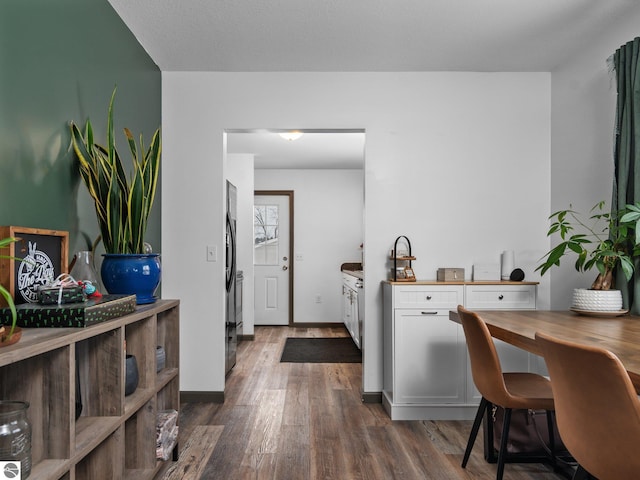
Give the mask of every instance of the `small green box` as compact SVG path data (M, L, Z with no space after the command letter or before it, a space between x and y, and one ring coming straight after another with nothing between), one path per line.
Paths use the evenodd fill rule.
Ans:
M134 312L136 307L136 295L105 295L98 298L85 300L84 302L56 305L25 304L15 305L18 314L17 325L26 328L73 327L85 327ZM0 323L6 325L11 323L11 314L9 308L3 308L0 312Z
M83 288L79 286L75 286L71 287L53 287L41 288L38 290L39 304L45 305L79 303L83 302L86 298L83 291Z

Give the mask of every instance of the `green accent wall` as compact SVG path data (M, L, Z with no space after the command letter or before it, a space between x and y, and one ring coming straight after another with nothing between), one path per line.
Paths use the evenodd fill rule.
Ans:
M106 120L109 101L113 88L117 85L114 116L118 148L125 164L129 164L131 158L122 130L127 126L137 138L142 133L147 144L161 121L161 72L111 6L106 0L3 0L0 4L0 224L66 230L70 235L70 260L75 251L87 249L88 244L98 236L98 228L92 201L80 180L75 159L71 151L68 125L71 120L83 125L88 117L94 125L96 142L106 144ZM160 233L161 192L157 191L147 237L156 252L161 252Z

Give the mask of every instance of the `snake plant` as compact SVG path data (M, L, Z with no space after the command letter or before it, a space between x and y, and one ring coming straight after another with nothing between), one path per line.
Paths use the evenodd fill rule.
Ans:
M106 147L95 143L93 130L90 120L87 120L83 133L74 122L70 122L72 145L79 161L80 174L95 204L95 208L104 248L107 253L128 254L145 254L145 235L148 219L154 200L159 171L161 152L160 128L156 130L146 151L141 134L138 146L129 128L123 128L132 157L132 170L129 182L115 143L113 119L113 108L116 91L114 87L109 105L108 114Z

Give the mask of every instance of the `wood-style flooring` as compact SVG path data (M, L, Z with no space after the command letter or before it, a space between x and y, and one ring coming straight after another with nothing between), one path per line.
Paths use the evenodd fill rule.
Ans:
M403 479L495 479L496 466L484 461L481 431L466 469L460 467L471 421L391 421L381 404L363 404L361 400L362 364L315 364L279 363L286 336L323 337L348 335L344 328L321 328L255 327L255 341L243 341L238 345L237 364L227 378L224 404L195 403L182 405L180 417L180 455L163 477L167 480L206 479L348 480ZM557 480L565 478L541 464L510 464L505 467L504 480Z

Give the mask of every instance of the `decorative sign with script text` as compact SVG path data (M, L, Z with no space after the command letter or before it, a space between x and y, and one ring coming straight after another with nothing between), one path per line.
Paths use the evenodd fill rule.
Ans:
M0 227L0 238L12 237L19 238L17 242L10 244L10 252L1 252L6 255L18 258L19 260L0 259L0 282L8 288L14 299L16 304L29 303L38 303L38 288L52 282L59 274L68 272L68 232L60 231L10 226L12 227Z

